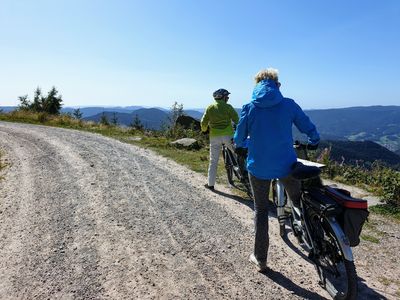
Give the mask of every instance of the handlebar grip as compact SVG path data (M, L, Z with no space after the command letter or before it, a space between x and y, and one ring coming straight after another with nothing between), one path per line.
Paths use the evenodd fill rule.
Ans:
M302 143L296 140L293 145L294 148L298 150L315 150L317 149L319 144L308 144Z

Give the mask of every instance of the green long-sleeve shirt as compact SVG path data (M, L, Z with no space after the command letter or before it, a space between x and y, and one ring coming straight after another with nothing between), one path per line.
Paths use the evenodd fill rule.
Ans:
M226 103L224 100L216 100L215 103L208 106L201 120L201 129L203 132L207 131L208 126L210 129L210 137L221 136L232 136L234 132L232 126L232 122L236 124L238 123L239 118L237 113L231 105Z

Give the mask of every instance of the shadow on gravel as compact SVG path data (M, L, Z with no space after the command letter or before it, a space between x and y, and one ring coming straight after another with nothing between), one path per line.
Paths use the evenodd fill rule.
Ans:
M358 295L359 299L365 299L387 300L388 298L383 295L379 293L375 290L371 288L366 284L364 279L360 277L358 277L359 281L358 285L359 293ZM399 296L396 295L392 295L394 300L395 299Z
M303 259L312 264L313 262L297 247L289 240L288 235L291 231L292 230L288 230L285 236L282 238L283 240L289 248Z
M218 190L214 190L213 192L224 197L229 198L247 206L253 210L254 210L254 204L252 200L251 199L247 199L236 195L226 193Z
M269 270L265 273L263 273L264 275L278 284L284 288L292 292L293 294L306 299L325 299L327 300L327 298L323 297L317 293L307 290L299 286L293 282L291 280L280 273L271 269L267 269Z

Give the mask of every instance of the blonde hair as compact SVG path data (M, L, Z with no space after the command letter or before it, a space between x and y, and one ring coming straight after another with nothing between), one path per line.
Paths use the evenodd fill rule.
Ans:
M274 81L278 82L278 70L273 68L269 68L259 71L254 77L256 84L263 80L268 79L274 80Z

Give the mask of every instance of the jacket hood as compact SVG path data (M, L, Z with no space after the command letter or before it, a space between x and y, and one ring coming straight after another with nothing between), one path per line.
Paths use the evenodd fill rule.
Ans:
M262 108L266 108L271 107L276 105L282 101L283 97L276 84L275 81L268 79L259 82L255 87L252 94L252 103L256 106Z

